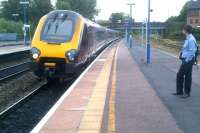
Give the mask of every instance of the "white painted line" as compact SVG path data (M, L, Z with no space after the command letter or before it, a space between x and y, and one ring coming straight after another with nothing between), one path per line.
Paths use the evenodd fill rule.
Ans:
M111 45L105 49L90 65L89 66L79 77L70 87L61 97L56 103L50 110L42 119L30 133L38 133L47 122L52 116L55 112L65 99L67 97L68 97L75 87L80 81L89 70L94 64L101 56L110 46L113 46Z
M165 54L173 57L178 59L180 58L176 55L162 50L158 49L157 50ZM197 65L200 66L200 64Z
M83 108L72 108L68 110L70 111L85 111L86 109L86 107L81 107Z
M160 52L164 53L165 54L173 57L178 59L179 57L176 55L162 50L155 48L156 49Z
M101 62L105 62L107 60L105 59L99 59L96 61Z

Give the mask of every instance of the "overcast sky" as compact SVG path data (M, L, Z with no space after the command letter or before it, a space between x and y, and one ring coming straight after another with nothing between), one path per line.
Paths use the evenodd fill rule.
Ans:
M126 4L130 2L132 2L136 4L133 9L133 17L134 17L136 21L142 21L146 18L147 10L147 1L149 0L97 0L98 2L98 8L102 10L97 18L100 19L108 19L111 13L114 12L122 12L129 13L129 8ZM165 21L169 16L173 16L178 15L183 6L188 0L151 0L151 6L153 10L153 12L151 15L152 22L153 21Z
M142 21L146 18L147 10L147 1L149 0L97 0L97 8L100 9L100 12L97 18L98 19L105 20L110 18L111 13L116 12L124 12L128 14L129 14L130 10L130 9L127 5L127 3L132 2L136 4L133 8L133 17L134 17L136 21ZM183 6L188 0L151 0L151 6L154 11L153 12L151 15L151 20L154 21L164 21L169 17L178 15ZM55 2L57 0L51 0Z
M97 8L100 9L100 12L97 18L98 19L104 20L109 19L109 16L114 12L124 12L128 14L129 12L129 8L126 4L130 2L134 2L136 4L133 8L133 17L134 17L136 21L142 21L146 18L147 10L147 1L149 0L97 0ZM154 10L152 14L151 15L151 20L154 21L164 21L170 16L174 16L178 15L183 6L188 0L151 0L151 5L153 10ZM52 0L52 1L55 5L55 1L57 0ZM1 1L3 0L0 0Z

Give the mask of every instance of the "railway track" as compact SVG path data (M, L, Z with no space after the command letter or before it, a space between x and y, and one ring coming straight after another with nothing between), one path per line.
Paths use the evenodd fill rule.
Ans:
M23 73L29 71L31 67L31 61L27 61L27 62L22 63L12 66L11 66L4 68L0 69L0 81L2 81L18 75Z
M3 111L0 117L0 132L4 132L23 133L30 132L32 129L45 114L53 105L67 89L70 86L71 82L70 83L59 85L55 83L49 83L38 88L23 99L14 105L9 108L4 112Z
M0 132L16 132L14 133L30 132L34 127L42 118L46 113L55 103L62 95L71 85L77 78L87 67L85 67L79 72L70 80L62 84L59 84L55 82L47 83L45 81L39 82L41 83L35 90L18 102L1 113L0 114ZM112 41L109 44L119 41L119 39ZM98 55L101 53L99 51ZM103 51L105 48L101 50ZM86 65L88 66L90 63Z

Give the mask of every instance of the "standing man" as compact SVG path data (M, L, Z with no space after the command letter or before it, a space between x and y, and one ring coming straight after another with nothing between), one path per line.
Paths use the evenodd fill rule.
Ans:
M197 50L197 43L195 38L192 34L193 28L189 25L185 25L182 32L186 37L186 39L183 46L182 50L180 54L180 58L182 61L182 63L179 70L177 74L176 87L176 93L173 93L173 95L179 95L183 98L187 98L190 97L191 88L192 80L192 70L195 58L195 54ZM184 91L183 89L184 87Z

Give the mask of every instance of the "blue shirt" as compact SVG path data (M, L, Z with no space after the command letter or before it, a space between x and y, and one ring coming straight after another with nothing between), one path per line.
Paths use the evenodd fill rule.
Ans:
M197 44L196 40L192 34L190 34L187 36L182 49L182 58L185 58L185 61L188 62L192 60L195 55L197 48Z

